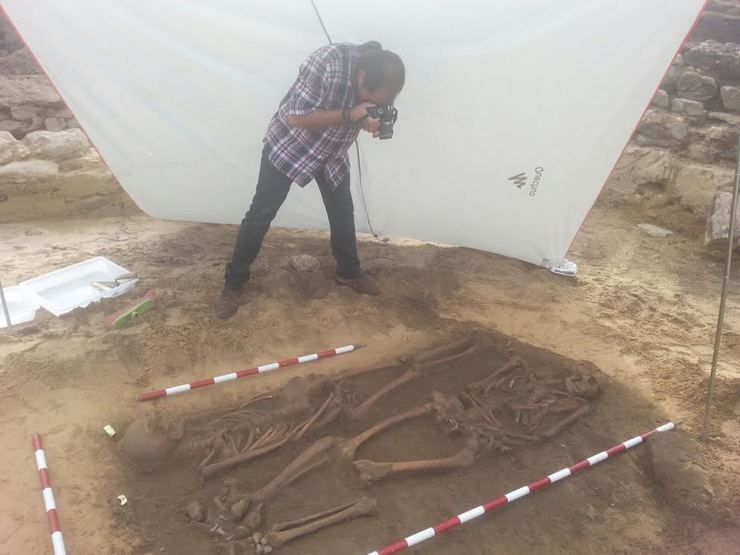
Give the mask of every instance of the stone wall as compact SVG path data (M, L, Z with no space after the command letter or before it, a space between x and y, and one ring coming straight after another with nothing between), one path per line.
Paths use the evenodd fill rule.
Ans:
M669 69L649 108L638 125L632 141L625 151L610 179L610 190L647 197L662 195L664 200L673 199L688 209L686 216L703 222L714 207L714 199L718 192L727 191L733 184L740 117L740 0L713 0L708 6L699 23Z
M17 36L9 22L0 16L0 132L5 131L10 132L16 139L23 139L27 133L38 130L58 131L68 128L78 128L79 126L74 117L38 66L30 53Z
M4 223L38 217L55 217L67 214L105 214L132 210L133 206L90 143L74 117L6 19L0 14L0 222Z

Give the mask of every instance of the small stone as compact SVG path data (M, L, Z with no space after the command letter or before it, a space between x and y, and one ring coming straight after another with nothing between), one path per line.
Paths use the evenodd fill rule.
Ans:
M686 152L686 156L692 160L702 163L714 163L717 156L716 151L708 145L701 143L690 144Z
M712 120L719 121L735 126L740 126L740 115L735 115L727 113L721 112L708 112L708 118Z
M60 118L61 119L65 119L74 118L74 116L72 112L66 106L57 110L53 113L54 117Z
M61 99L58 94L45 75L19 75L15 76L4 76L0 83L0 105L13 106L27 104L33 104L41 106L50 106L57 107L62 104Z
M668 68L668 69L660 86L660 88L665 90L669 93L675 93L676 83L678 78L684 69L685 68L673 65Z
M651 224L647 223L637 224L638 228L652 236L657 237L665 237L672 234L673 232Z
M701 102L709 101L716 97L719 91L715 80L711 77L703 75L695 71L684 71L678 79L676 84L677 92L680 97Z
M682 98L674 98L671 103L671 109L673 112L684 113L687 115L694 117L701 117L707 114L702 103L694 100Z
M717 191L714 196L710 209L705 232L705 245L725 240L729 237L729 230L732 194L730 191ZM736 225L735 238L740 234L740 211L736 216Z
M635 135L634 141L637 145L641 147L660 147L667 148L670 146L669 142L652 138L639 133Z
M317 258L311 255L301 254L303 255L295 255L291 257L290 262L292 267L299 272L318 272L320 269L320 264Z
M723 86L720 90L723 106L729 111L740 112L740 87L727 86Z
M34 115L26 131L27 133L32 131L41 130L43 127L43 119L38 115Z
M680 143L685 143L688 137L689 129L687 122L679 122L672 125L668 128L671 138L672 138Z
M676 196L681 204L687 207L700 217L705 218L711 205L715 191L723 189L732 185L735 172L721 166L710 166L688 163L682 163L679 168L675 179L670 186L670 192Z
M187 505L186 510L187 515L192 521L199 522L203 522L205 519L205 512L203 506L197 501L192 501Z
M737 143L738 131L725 126L713 125L707 129L706 136L707 139L721 143Z
M0 165L13 161L20 160L27 157L29 154L27 147L20 141L16 139L8 131L0 131Z
M670 104L670 99L668 94L665 90L659 89L656 93L653 98L653 104L661 108L667 109Z
M688 125L684 120L682 116L658 110L648 110L639 123L637 129L637 133L636 142L642 146L653 146L670 147L673 142L684 143L688 137Z
M4 181L18 183L49 180L58 176L58 167L56 163L46 160L23 160L21 161L15 161L0 167L0 181Z
M64 129L64 121L54 117L44 119L44 126L46 130L54 132L55 131L60 131Z
M18 106L11 106L10 111L11 117L16 120L23 121L30 121L35 116L43 109L38 106L32 105L20 105Z
M27 125L22 122L14 120L4 120L0 122L0 131L7 131L12 133L17 132L25 131Z
M691 100L685 100L684 103L683 110L686 115L694 117L701 117L707 114L702 103L697 101Z
M45 131L37 131L29 134L22 140L31 153L31 156L50 160L61 161L81 156L87 152L90 148L86 135L79 129L67 129L67 130L55 132Z
M230 512L233 517L238 520L242 518L249 508L250 502L249 498L245 497L230 506Z
M673 61L673 65L679 66L683 66L684 64L684 60L682 55L681 54L677 54L674 59Z
M268 554L272 552L273 550L272 546L268 545L265 545L263 549L263 553Z

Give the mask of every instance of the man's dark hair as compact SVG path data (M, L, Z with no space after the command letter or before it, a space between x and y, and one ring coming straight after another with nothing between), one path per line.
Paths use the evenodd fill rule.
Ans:
M372 92L385 87L391 90L394 94L398 94L404 86L405 80L405 68L403 62L399 56L393 52L386 50L376 41L370 41L359 46L360 58L356 69L365 71L365 86Z

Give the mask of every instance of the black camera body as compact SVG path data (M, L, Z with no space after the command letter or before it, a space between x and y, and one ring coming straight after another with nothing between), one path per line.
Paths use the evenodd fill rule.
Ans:
M393 126L397 119L398 115L397 109L391 105L379 105L367 108L367 112L371 118L380 120L379 135L379 139L390 139L393 135Z

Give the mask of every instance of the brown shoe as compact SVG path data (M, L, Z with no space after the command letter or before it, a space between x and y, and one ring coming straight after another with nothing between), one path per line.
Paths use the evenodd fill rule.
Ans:
M242 291L242 287L236 288L226 285L225 285L220 297L215 304L215 310L217 318L225 320L231 318L237 310L239 306L239 301Z
M374 296L380 295L380 290L375 282L366 276L362 275L358 277L351 279L336 276L336 282L341 285L349 287L359 294Z

